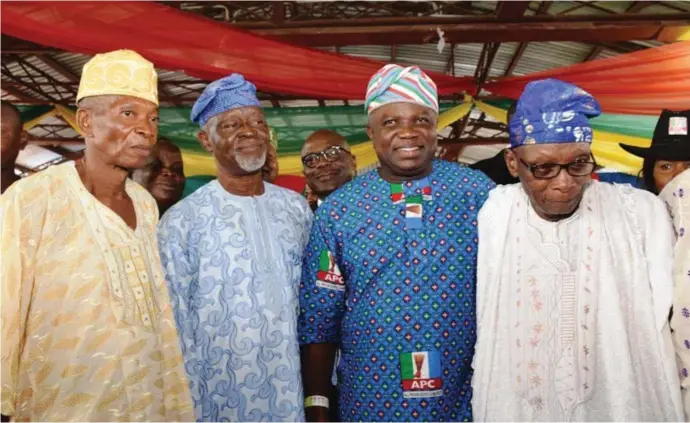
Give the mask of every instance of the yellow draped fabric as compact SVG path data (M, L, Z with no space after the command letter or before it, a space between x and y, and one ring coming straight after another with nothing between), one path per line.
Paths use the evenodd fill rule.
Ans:
M27 131L38 125L40 122L49 117L53 117L57 113L55 109L51 109L51 110L31 120L24 123L23 126L24 131Z
M59 116L73 128L77 133L81 134L76 121L76 113L70 109L64 106L57 104L59 105L55 105L55 110L58 116Z
M80 134L78 126L76 122L76 115L74 111L65 106L57 104L52 109L45 113L29 121L24 123L23 128L26 132L39 124L45 119L50 117L57 116L61 118L73 128L76 132Z

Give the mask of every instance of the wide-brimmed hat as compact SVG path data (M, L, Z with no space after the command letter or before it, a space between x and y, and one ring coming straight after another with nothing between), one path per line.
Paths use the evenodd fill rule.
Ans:
M623 144L619 144L623 149L632 154L639 157L657 160L682 161L686 161L690 160L690 134L688 130L688 124L690 121L690 110L679 111L663 110L660 116L654 131L650 147L646 148Z

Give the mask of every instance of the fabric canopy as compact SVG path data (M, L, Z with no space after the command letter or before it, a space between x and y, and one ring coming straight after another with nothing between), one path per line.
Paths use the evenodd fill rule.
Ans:
M347 99L363 99L368 80L384 63L301 47L254 35L228 25L151 2L2 2L1 27L2 33L44 45L79 53L92 54L124 48L135 50L161 68L173 70L182 69L189 75L206 80L214 80L235 72L241 73L262 91L322 98ZM438 86L440 95L460 93L473 87L472 78L457 78L434 72L427 72Z
M487 84L485 89L501 96L517 99L527 82L547 78L556 78L578 85L596 97L605 112L612 113L659 115L662 109L684 110L690 108L690 41L685 41L601 60L591 61L519 77L503 78Z

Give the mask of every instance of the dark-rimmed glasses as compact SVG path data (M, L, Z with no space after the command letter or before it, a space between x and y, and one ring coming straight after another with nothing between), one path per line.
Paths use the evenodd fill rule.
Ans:
M536 179L552 179L558 176L564 168L568 174L574 177L578 177L590 175L593 173L596 167L596 162L592 156L590 161L578 161L565 164L550 163L530 164L519 158L520 162L526 167Z
M308 154L301 159L303 164L307 167L312 168L316 167L318 163L321 159L325 159L328 162L332 162L336 160L340 157L340 153L342 152L346 153L351 156L352 154L344 148L340 146L332 146L321 152L313 153Z

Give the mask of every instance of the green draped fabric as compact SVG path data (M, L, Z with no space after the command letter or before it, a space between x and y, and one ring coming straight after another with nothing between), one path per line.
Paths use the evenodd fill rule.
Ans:
M278 156L298 154L305 139L313 132L319 129L331 129L341 134L353 145L368 141L368 137L366 133L367 116L362 106L337 106L333 107L292 107L270 108L264 109L267 124L276 132L279 140ZM199 129L198 125L192 123L189 119L191 108L187 107L171 108L165 107L160 109L159 135L167 138L182 148L193 151L203 151L196 138L196 134ZM441 104L441 111L448 110L454 104Z
M53 109L53 105L31 105L33 106L18 105L17 108L19 109L23 122L27 122L36 118L44 114Z
M279 141L278 155L282 156L298 154L305 139L315 130L326 128L339 132L353 145L368 141L365 129L367 116L362 106L338 106L334 107L286 107L265 109L266 122L277 134ZM170 139L183 150L199 152L203 151L196 138L198 127L189 120L191 107L162 107L160 111L159 136ZM650 139L658 117L645 115L603 114L590 121L594 129L626 135L635 136ZM25 122L35 118L51 110L53 106L48 105L18 106ZM494 100L486 103L506 109L510 106L512 100ZM441 104L441 111L448 110L454 104Z
M590 120L593 129L625 135L634 136L648 139L652 137L655 126L659 116L614 114L606 113ZM486 102L492 105L507 110L512 103L512 100L493 100Z

